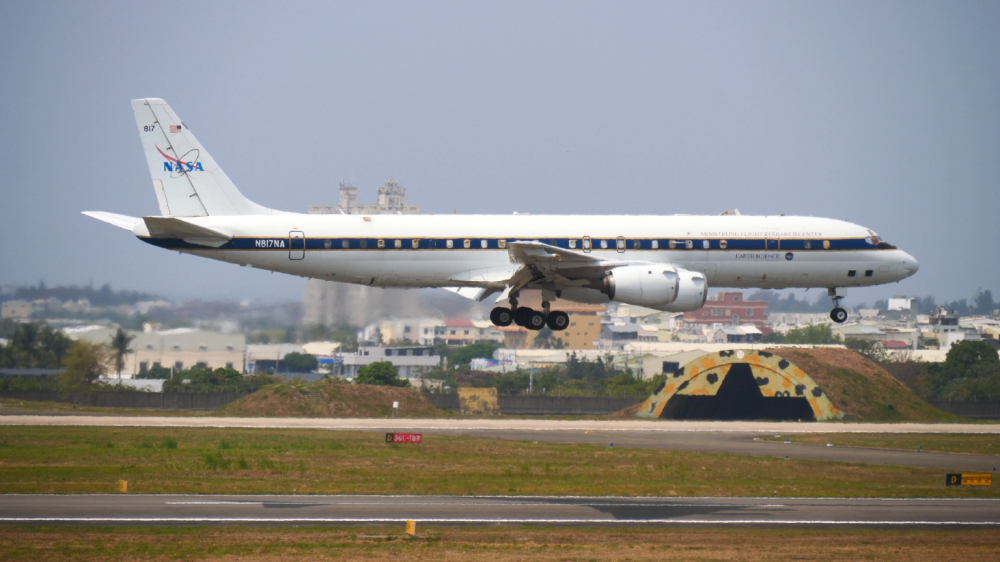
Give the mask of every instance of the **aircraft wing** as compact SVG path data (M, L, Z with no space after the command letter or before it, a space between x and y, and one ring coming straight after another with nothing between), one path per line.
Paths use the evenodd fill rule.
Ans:
M612 268L628 264L645 263L636 261L605 259L591 254L563 248L535 241L516 241L508 244L508 252L512 263L518 263L522 265L507 282L507 289L504 294L519 290L530 285L548 285L557 290L575 287L584 287L601 278Z
M232 236L221 231L197 225L180 218L172 217L158 217L146 216L143 220L151 236L158 238L171 238L180 239L190 243L217 248L231 240Z

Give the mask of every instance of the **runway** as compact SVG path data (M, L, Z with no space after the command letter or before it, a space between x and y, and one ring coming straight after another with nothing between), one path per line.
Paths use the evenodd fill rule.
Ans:
M655 524L659 525L874 526L993 526L1000 525L1000 499L914 499L766 498L662 498L512 496L508 497L405 496L211 496L195 495L1 495L0 500L0 524L141 525L174 525L189 526L246 524L273 525L316 525L399 524L409 519L428 524L463 525L529 524L550 525L586 525Z
M908 424L760 422L712 422L569 420L482 419L354 419L95 416L58 416L0 415L0 425L45 425L141 427L289 428L308 429L418 432L428 435L458 435L555 443L584 443L608 446L648 448L714 453L784 457L824 461L887 464L954 471L994 472L1000 464L1000 457L994 456L789 444L760 440L764 437L805 433L939 433L1000 435L1000 424Z

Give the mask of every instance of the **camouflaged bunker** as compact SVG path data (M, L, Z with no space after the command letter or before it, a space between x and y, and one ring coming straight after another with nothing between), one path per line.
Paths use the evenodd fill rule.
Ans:
M830 401L813 379L786 359L768 351L731 350L707 354L691 361L669 376L639 408L636 417L699 420L742 420L755 419L780 420L809 420L824 421L844 418L842 414Z

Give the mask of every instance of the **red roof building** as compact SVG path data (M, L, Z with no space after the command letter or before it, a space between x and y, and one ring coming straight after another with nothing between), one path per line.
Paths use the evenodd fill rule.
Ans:
M743 301L743 292L732 292L730 293L720 293L714 297L709 297L704 306L696 311L684 313L683 319L686 324L707 325L719 324L728 325L753 324L759 328L763 327L767 319L767 311L768 303L764 301Z

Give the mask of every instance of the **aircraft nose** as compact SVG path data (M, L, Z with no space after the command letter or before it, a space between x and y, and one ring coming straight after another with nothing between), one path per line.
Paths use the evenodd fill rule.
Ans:
M904 252L903 269L907 278L915 274L919 269L919 264L917 260L909 254Z

